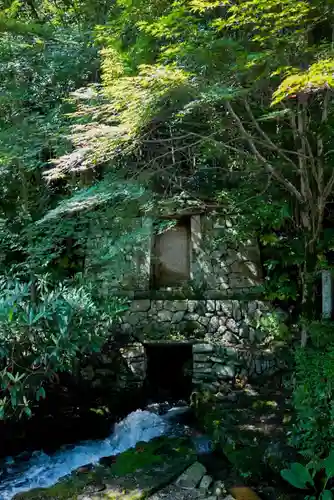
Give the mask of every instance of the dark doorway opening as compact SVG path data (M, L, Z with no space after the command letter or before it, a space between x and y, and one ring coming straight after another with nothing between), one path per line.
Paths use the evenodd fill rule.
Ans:
M188 400L190 396L192 388L192 345L179 343L153 344L145 344L147 360L146 391L147 398L153 402L161 402L166 401L170 402L180 400Z

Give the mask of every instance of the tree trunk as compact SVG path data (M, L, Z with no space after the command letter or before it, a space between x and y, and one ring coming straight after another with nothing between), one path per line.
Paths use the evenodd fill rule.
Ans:
M305 348L308 338L308 324L315 319L315 296L316 292L315 287L315 276L317 264L317 259L316 244L310 244L310 240L312 243L312 238L309 238L309 233L305 233L305 248L304 263L301 269L301 311L302 321L301 342L301 346Z

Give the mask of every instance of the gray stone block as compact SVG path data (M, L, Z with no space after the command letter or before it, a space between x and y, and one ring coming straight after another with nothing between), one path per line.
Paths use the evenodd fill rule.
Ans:
M212 367L208 366L210 367L206 367L198 368L193 367L193 375L199 377L202 375L212 374Z
M240 305L239 301L235 300L233 300L232 303L232 314L234 319L236 320L240 320L242 316L241 311Z
M214 364L213 369L219 377L220 377L224 379L230 379L234 378L236 374L236 370L234 366L228 365Z
M187 469L182 473L176 481L175 484L181 488L186 489L192 489L197 487L203 477L206 473L206 469L204 465L199 462L196 462Z
M206 310L209 312L215 312L216 310L216 304L215 300L208 300L206 304Z
M175 300L174 302L173 300L172 310L175 311L186 311L188 308L188 304L187 300Z
M189 312L193 313L195 310L197 305L197 301L195 300L188 300L187 309Z
M229 318L226 322L226 326L228 330L229 330L233 333L238 333L238 326L235 320L231 318Z
M204 475L201 480L199 486L199 488L200 494L205 495L207 494L211 485L213 481L212 477L208 475Z
M222 338L222 341L227 344L237 344L239 343L239 339L238 338L234 333L228 331L226 332L225 332Z
M223 313L225 313L226 316L231 316L232 314L233 309L232 305L232 301L230 300L226 300L224 301L220 301L220 308Z
M244 322L242 322L239 327L238 334L239 332L240 337L242 337L244 339L249 339L250 337L250 330L248 325Z
M206 354L199 354L195 353L194 355L193 353L193 361L196 362L205 362L209 360L210 359L209 357L210 353Z
M165 309L158 312L158 317L160 321L165 322L171 321L173 317L173 313L170 311Z
M215 356L213 356L209 358L210 360L211 361L215 363L224 363L226 362L223 358Z
M205 316L200 316L198 320L198 322L202 325L206 327L209 323L210 322L210 318Z
M164 302L163 309L165 309L170 311L174 311L174 301L169 300L165 300Z
M199 315L195 313L186 313L184 317L185 320L190 321L198 321L199 319Z
M174 312L173 316L172 317L172 323L178 323L183 320L183 319L185 312L181 310L181 311Z
M126 320L128 324L129 324L133 326L137 325L139 321L138 319L138 315L135 313L133 313L129 315Z
M151 303L152 302L148 299L143 299L141 300L136 300L132 302L131 307L131 311L138 312L146 312L150 309Z
M219 324L219 318L215 316L213 316L210 320L210 322L208 326L208 331L211 333L213 333L217 331L220 325Z
M193 347L193 353L206 353L213 352L214 348L214 347L212 344L208 343L203 343L199 344L194 344Z

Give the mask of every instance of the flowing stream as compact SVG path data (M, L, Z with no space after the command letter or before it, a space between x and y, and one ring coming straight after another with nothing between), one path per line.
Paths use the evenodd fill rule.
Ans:
M0 500L11 500L15 494L39 487L48 487L53 485L61 478L69 474L76 469L89 463L97 463L100 458L117 454L135 446L137 442L142 441L147 442L155 437L180 432L175 421L178 410L174 408L162 416L146 410L138 410L129 414L126 418L116 424L111 435L104 440L92 441L87 441L71 447L66 447L51 455L38 451L34 452L29 460L25 462L19 459L7 458L5 466L1 472L0 481ZM180 413L185 410L180 409Z

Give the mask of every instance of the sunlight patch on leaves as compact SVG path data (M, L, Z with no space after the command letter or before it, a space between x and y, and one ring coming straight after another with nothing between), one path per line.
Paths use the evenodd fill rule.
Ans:
M287 98L292 98L301 93L313 93L322 90L330 89L334 87L334 59L326 59L312 64L308 70L302 73L294 74L286 77L273 94L272 106L280 103Z

